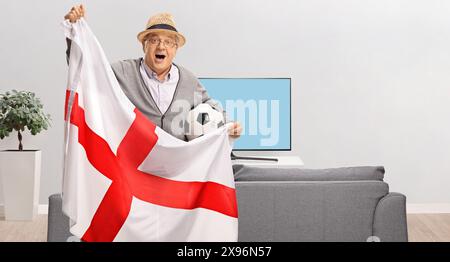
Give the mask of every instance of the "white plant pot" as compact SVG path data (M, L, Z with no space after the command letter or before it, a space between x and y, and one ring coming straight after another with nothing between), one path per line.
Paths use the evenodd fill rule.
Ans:
M3 188L4 198L4 212L6 220L31 220L37 215L39 199L40 178L41 168L41 150L31 150L17 151L9 150L7 151L0 151L0 171L1 183Z

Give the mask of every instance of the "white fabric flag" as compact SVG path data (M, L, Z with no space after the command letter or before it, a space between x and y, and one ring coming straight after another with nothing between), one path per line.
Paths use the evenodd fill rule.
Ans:
M231 145L225 126L209 134L189 142L179 140L153 124L131 103L121 89L100 45L84 19L72 24L67 20L63 22L65 35L72 40L69 67L69 76L66 100L66 114L65 158L63 188L63 212L71 218L70 232L84 241L237 241L238 220L236 195L230 157Z

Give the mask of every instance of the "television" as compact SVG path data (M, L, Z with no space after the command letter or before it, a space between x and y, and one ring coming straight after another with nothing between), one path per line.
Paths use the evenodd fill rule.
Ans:
M243 131L240 138L235 141L233 151L291 151L291 78L199 78L200 82L207 91L210 97L217 101L226 112L229 119L240 122L243 128Z

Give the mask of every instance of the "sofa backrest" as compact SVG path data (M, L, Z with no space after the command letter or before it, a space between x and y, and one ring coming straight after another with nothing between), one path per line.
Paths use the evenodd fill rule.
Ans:
M366 180L383 181L385 170L383 166L368 166L346 167L322 169L285 168L269 168L255 167L243 165L233 165L234 177L235 175L235 181L353 181Z

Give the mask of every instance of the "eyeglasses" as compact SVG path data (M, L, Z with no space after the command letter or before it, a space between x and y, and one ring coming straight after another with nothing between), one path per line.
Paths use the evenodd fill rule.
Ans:
M156 45L156 46L160 44L161 43L163 43L164 46L169 48L173 48L176 44L177 45L176 41L169 39L164 39L164 40L154 37L155 38L151 38L147 39L148 43L149 41L151 45Z

